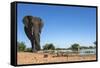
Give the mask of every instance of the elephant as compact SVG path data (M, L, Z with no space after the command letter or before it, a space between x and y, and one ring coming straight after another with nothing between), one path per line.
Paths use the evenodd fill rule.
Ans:
M44 24L43 23L42 19L40 17L30 16L26 16L23 18L24 30L24 31L29 40L30 40L32 48L32 52L36 52L40 50L41 50L40 43L40 37L41 31L43 27Z

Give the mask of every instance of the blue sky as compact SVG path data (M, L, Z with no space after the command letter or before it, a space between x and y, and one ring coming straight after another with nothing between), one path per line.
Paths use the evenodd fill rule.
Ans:
M94 45L93 43L96 39L96 8L77 7L73 6L75 7L69 6L59 6L45 5L29 4L24 4L18 3L17 10L17 26L18 24L17 28L18 32L17 33L18 41L22 41L28 46L26 47L31 47L30 41L29 40L25 34L24 30L24 26L22 20L24 16L29 15L40 17L43 21L44 22L44 26L42 30L41 37L41 47L47 43L53 43L56 47L60 47L65 48L70 47L71 44L78 43L82 46L87 46Z

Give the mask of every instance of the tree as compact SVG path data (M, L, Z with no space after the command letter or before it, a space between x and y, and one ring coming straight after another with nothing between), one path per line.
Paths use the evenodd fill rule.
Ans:
M25 51L26 47L26 46L24 42L17 42L18 47L18 51Z
M71 48L73 51L79 51L80 47L80 45L76 43L72 45Z
M55 46L51 43L52 44L46 44L43 46L43 50L55 50Z

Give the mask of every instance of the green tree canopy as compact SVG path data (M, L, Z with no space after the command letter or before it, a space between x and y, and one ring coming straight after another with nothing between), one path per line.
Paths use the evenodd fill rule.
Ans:
M76 43L74 44L72 44L71 49L74 51L78 51L80 47L80 45Z
M52 44L46 44L43 46L43 50L55 50L55 46L51 43Z
M18 49L18 51L25 51L26 47L26 46L24 42L17 42L18 47L17 45Z

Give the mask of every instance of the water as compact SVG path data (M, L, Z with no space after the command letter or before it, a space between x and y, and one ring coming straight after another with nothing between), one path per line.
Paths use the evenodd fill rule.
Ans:
M81 55L85 55L96 54L96 49L81 49L79 53ZM62 52L67 53L74 53L74 51L70 50L46 50L46 52L50 52L54 51L56 53Z
M87 55L92 54L96 54L96 49L81 49L80 51L80 55Z

